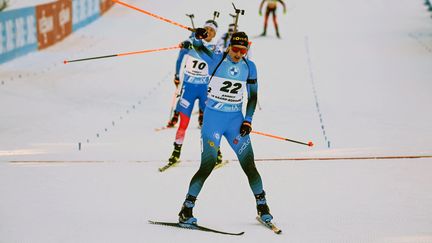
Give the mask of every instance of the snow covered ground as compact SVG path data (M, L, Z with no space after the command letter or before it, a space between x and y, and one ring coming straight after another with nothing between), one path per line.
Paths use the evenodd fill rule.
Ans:
M199 197L194 213L202 225L229 231L246 231L245 235L237 237L175 229L147 224L147 220L175 221L190 180L199 165L199 134L197 116L193 116L182 153L182 164L161 174L157 170L171 154L175 130L153 131L166 123L174 90L172 79L177 51L171 51L105 59L64 65L63 60L174 46L189 35L185 30L118 5L100 19L73 34L64 41L39 53L32 53L0 66L0 242L206 242L432 242L432 157L432 82L432 21L421 0L366 0L290 1L287 14L278 13L282 39L275 38L271 24L266 38L252 38L253 57L258 67L260 108L255 113L253 126L256 130L316 144L313 148L252 134L255 154L275 221L285 233L276 236L256 222L254 200L244 175L226 143L221 144L224 157L231 160L229 164L211 175ZM218 37L227 29L232 11L231 1L164 0L158 1L135 1L126 2L189 26L190 20L184 15L194 13L197 26L212 17L214 10L221 12ZM260 1L236 0L235 5L246 10L238 25L252 37L261 34L263 19L257 15ZM398 159L352 159L348 158L388 156L402 157ZM307 158L347 158L340 160L298 160ZM417 159L402 158L408 156L426 157Z

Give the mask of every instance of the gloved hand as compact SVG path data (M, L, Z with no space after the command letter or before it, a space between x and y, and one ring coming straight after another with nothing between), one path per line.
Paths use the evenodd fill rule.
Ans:
M262 16L262 11L259 11L259 16Z
M176 87L177 89L180 83L179 76L178 74L177 74L176 73L173 81Z
M204 28L197 28L195 31L195 37L198 39L204 39L208 37L208 33L206 29Z
M188 49L191 49L192 47L192 43L188 41L182 41L184 42L180 43L179 47L180 45L180 48Z
M244 121L241 126L240 129L240 135L243 137L247 135L252 131L252 127L250 122L248 121Z
M287 12L287 10L285 8L283 11L283 14L286 14Z

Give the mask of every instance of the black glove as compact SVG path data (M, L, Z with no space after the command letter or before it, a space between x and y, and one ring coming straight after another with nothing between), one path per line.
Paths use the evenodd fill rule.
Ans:
M241 126L240 129L240 135L243 137L247 135L252 131L252 127L250 122L248 121L244 121Z
M176 73L173 81L176 87L177 89L180 83L179 76L178 74L177 74Z
M192 49L192 43L188 41L182 41L184 42L180 43L180 48L188 49Z
M197 28L195 31L195 37L198 39L204 39L208 37L208 33L206 29L204 28Z

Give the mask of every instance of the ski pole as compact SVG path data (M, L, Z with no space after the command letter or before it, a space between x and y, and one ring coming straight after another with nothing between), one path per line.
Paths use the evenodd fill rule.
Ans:
M228 14L233 18L233 24L235 24L236 19L236 15L234 14L230 14L232 13Z
M314 145L312 141L310 141L307 143L290 139L274 135L261 132L255 131L251 131L251 133L255 133L256 134L273 138L281 140L287 141L304 145L311 147Z
M191 23L194 30L195 29L194 20L193 22L194 14L186 14L186 16L187 16L191 19Z
M174 108L176 101L176 100L178 96L178 88L176 88L176 90L174 92L172 99L169 118L170 120L173 113L174 109Z
M126 3L119 0L111 0L114 2L129 8L135 10L153 17L166 22L177 26L188 30L190 31L194 31L194 29L176 22L171 20L155 14L145 10L139 8Z
M69 60L64 60L64 64L70 63L71 62L75 62L91 60L98 59L123 56L131 55L148 53L153 52L163 51L175 49L181 48L177 45L177 46L167 47L165 48L151 49L140 51L131 52L115 54L102 56L91 57L79 59Z
M234 3L231 4L233 5L235 12L235 20L234 33L238 32L237 31L237 28L239 16L240 14L243 15L244 15L245 10L237 9L234 4Z

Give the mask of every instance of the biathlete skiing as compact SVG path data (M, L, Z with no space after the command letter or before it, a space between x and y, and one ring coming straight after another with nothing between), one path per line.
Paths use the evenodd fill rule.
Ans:
M181 44L182 48L177 59L176 66L176 70L174 82L178 86L180 82L180 76L181 74L182 86L179 100L176 107L174 117L179 116L180 118L180 123L176 133L173 151L168 161L168 165L172 165L179 162L184 139L189 124L195 101L198 99L199 103L199 125L202 126L203 116L203 111L206 105L205 102L207 99L207 91L209 79L209 71L207 62L200 57L195 49L191 48L192 44L190 40L186 40ZM205 29L207 34L202 43L209 51L216 51L216 46L212 41L216 35L218 26L215 20L209 20L205 22L203 29ZM222 155L218 149L217 163L222 163ZM181 68L182 63L185 65Z
M187 194L179 214L179 223L186 224L197 224L197 219L193 215L193 210L197 198L206 180L211 173L217 161L218 151L222 136L224 136L238 157L241 166L248 179L250 187L255 198L258 216L264 222L269 222L273 219L268 206L261 177L255 165L253 149L249 134L252 130L252 119L257 102L257 92L258 88L257 77L257 70L254 62L244 58L248 51L249 43L248 36L243 32L237 32L232 35L228 49L223 53L215 53L207 49L202 39L207 38L209 34L206 29L198 28L193 37L193 45L200 57L204 59L208 65L210 75L210 81L208 85L208 98L204 113L204 119L201 131L201 139L202 147L200 167L191 180ZM245 117L242 112L243 94L246 90L248 92Z

